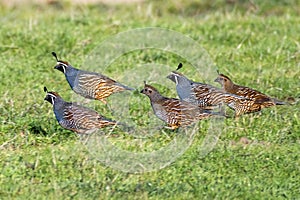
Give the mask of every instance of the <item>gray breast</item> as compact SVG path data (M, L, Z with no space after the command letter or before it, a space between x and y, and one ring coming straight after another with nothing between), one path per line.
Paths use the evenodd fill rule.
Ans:
M188 85L179 85L179 83L176 87L178 95L181 100L186 100L190 98L191 94L191 87Z
M167 113L163 106L159 104L153 103L152 106L154 113L158 118L164 121L168 120L167 119Z

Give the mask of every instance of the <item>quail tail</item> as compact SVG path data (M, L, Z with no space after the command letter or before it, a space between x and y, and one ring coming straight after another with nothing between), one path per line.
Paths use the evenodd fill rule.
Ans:
M108 126L113 126L118 124L118 122L110 120L104 120L100 123L103 123L103 125Z
M132 88L131 88L122 84L118 83L117 84L117 85L125 89L126 90L131 90L132 91L136 89Z
M272 98L274 99L272 99L276 105L286 105L287 103L279 100L277 99Z

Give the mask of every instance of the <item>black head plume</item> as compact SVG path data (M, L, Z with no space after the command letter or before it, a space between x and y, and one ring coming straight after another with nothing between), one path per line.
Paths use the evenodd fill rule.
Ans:
M57 62L57 64L54 68L64 73L65 75L66 71L66 68L70 67L69 66L68 62L60 60L58 60L57 55L55 52L52 52L52 54L55 58Z
M55 58L58 63L58 61L57 54L54 52L52 52L52 54Z
M144 89L141 90L140 93L144 93L146 85L147 85L145 80L143 81L144 83Z
M44 87L44 92L48 93L48 91L45 85Z
M178 67L177 67L176 71L182 68L183 67L182 63L179 63Z
M220 73L218 69L217 70L218 75L220 75Z

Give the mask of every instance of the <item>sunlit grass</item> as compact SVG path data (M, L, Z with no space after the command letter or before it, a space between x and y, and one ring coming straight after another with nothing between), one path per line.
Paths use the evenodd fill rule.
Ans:
M299 3L292 1L251 2L237 1L204 1L200 3L187 3L183 1L169 1L165 5L158 1L153 1L136 4L108 6L101 4L86 6L73 6L68 3L49 5L28 5L12 8L1 7L0 50L1 65L0 70L0 162L1 166L0 181L0 199L13 198L46 198L65 199L69 198L110 199L240 199L282 198L295 199L300 198L299 187L300 120L299 103L300 91L299 22ZM68 102L76 98L67 83L63 74L53 69L55 61L50 52L56 51L60 59L68 61L77 68L90 69L83 65L88 56L102 41L119 32L142 27L160 27L174 30L192 38L205 48L219 70L233 79L236 83L249 86L282 100L290 100L291 105L265 109L261 113L246 115L236 119L225 119L223 132L214 150L205 157L201 157L200 147L210 124L207 120L200 123L201 130L196 135L190 148L178 159L166 168L157 171L140 174L125 173L109 168L90 155L88 151L75 134L60 127L55 119L51 105L44 101L43 87L59 92ZM177 56L159 51L148 50L132 52L117 59L108 69L100 69L111 77L130 84L137 89L129 102L130 118L144 130L155 117L152 112L148 98L139 93L143 85L141 66L155 64L166 65L175 70L179 62L184 62L184 67L181 72L196 81L201 81L213 84L213 80L204 80L202 74L194 71L194 67ZM156 133L145 139L136 139L131 135L115 133L109 140L118 146L133 151L148 151L165 146L175 137L171 131L164 131L161 136ZM147 79L165 96L176 97L175 86L162 74L159 80ZM88 102L99 111L112 118L113 114L99 102ZM165 125L157 119L160 126ZM113 96L108 102L114 102Z

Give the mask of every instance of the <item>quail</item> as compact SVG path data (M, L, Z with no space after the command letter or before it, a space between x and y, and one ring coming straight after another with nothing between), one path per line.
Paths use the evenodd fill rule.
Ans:
M167 128L172 129L176 129L182 126L187 126L195 122L209 117L216 114L209 111L204 110L197 106L181 100L174 98L168 98L163 96L159 93L157 89L152 86L145 83L144 87L141 91L141 93L146 95L149 97L154 114L161 120L168 124Z
M64 61L58 60L56 53L52 51L52 54L55 58L57 62L56 66L54 68L64 73L67 81L74 92L86 98L99 100L106 104L107 103L106 98L112 94L117 92L121 92L127 90L134 90L134 89L121 84L110 78L106 76L99 73L91 72L78 69L71 66L68 62Z
M245 104L245 98L240 96L228 93L218 88L211 85L192 81L182 74L176 71L174 71L166 77L176 84L176 90L178 95L181 100L189 102L197 105L206 109L213 108L213 107L222 105L223 103L227 105L232 109L236 110L236 107L240 104ZM177 70L181 68L183 64L179 63Z
M248 100L244 107L240 107L240 111L239 111L238 115L245 113L250 113L260 111L261 109L277 105L282 105L286 104L286 103L270 97L254 89L247 87L238 85L232 82L232 81L229 77L219 73L218 77L214 81L217 82L222 86L223 90L229 93L237 95L243 97L247 98Z
M75 132L79 134L86 134L90 133L96 129L103 128L107 126L112 126L117 125L117 122L106 118L95 111L91 109L72 102L67 102L62 99L58 93L54 92L49 92L45 86L43 90L47 93L44 99L53 105L53 110L56 118L59 124L64 128Z

